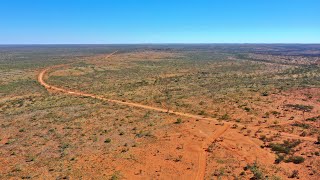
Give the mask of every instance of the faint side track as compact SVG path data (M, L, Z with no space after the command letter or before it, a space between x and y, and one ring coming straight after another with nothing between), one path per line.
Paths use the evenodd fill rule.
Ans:
M207 161L207 151L204 149L207 149L209 144L210 143L214 142L217 139L222 135L229 129L230 125L231 124L227 124L222 127L216 130L216 132L212 135L214 136L208 137L208 139L202 146L202 148L200 152L199 151L198 160L198 164L199 164L197 173L196 174L195 180L201 180L205 178L206 165Z

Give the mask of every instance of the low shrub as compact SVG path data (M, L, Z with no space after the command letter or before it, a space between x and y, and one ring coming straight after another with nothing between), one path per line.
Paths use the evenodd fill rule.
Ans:
M112 139L108 138L103 142L108 143L112 142L111 141L111 140Z
M220 120L229 120L230 118L230 117L227 113L225 114L220 117Z
M181 124L182 123L182 119L180 118L178 118L175 123L176 124Z
M279 153L289 154L292 150L292 148L293 148L299 145L302 142L299 140L286 140L282 143L284 144L274 143L270 143L269 146L271 149L271 150L276 152Z
M291 125L293 126L300 127L304 129L309 129L310 127L310 125L309 124L301 123L295 123Z
M301 156L292 156L290 157L284 161L287 162L293 162L295 164L299 164L304 162L305 160L305 158Z

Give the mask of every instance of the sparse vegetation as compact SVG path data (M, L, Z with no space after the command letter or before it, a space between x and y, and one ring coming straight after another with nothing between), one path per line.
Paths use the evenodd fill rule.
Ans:
M248 165L244 168L247 169L248 169L252 172L253 176L251 179L260 179L258 180L266 179L258 164L256 163L258 162L254 162L252 165Z
M297 170L293 170L290 176L288 177L291 178L299 178L299 171Z
M320 121L320 114L319 116L311 117L312 118L307 118L306 121L312 121L313 122Z
M176 124L181 124L182 123L182 119L180 118L178 118L175 123Z
M107 140L106 138L104 142L106 143L110 143L111 141L110 137L109 139L108 137Z
M305 112L309 112L315 107L308 105L294 104L287 104L286 107L292 108L296 110L299 110Z
M230 118L229 113L228 115L227 113L223 115L219 118L222 120L229 120Z
M111 176L110 180L119 180L121 177L120 171L115 171L117 172L114 172Z
M295 164L299 164L304 162L305 160L306 159L301 156L292 156L290 157L284 161L287 162L293 162Z
M315 64L315 58L307 54L317 52L317 45L307 53L296 46L278 45L198 45L192 46L186 45L114 46L109 45L85 46L30 47L0 48L0 138L0 158L8 164L0 169L0 179L33 178L43 178L37 167L47 174L49 179L72 177L76 179L86 178L101 179L109 178L116 179L131 177L151 176L155 178L169 177L168 171L173 162L181 174L198 168L199 150L206 149L206 162L205 179L216 177L231 179L241 178L245 179L254 178L269 179L281 177L303 178L308 179L307 166L312 161L319 162L318 142L314 140L318 134L319 106L319 66ZM57 68L50 68L43 79L49 84L66 89L93 94L108 99L120 100L124 105L96 98L84 97L47 90L37 82L36 74L47 67L70 62L74 64ZM279 167L289 168L291 164L285 163L303 163L298 173L284 173ZM136 103L166 110L161 112L139 107L128 107L125 103ZM249 164L246 172L239 166L245 159L257 158L259 163ZM263 161L266 153L276 153L276 165ZM106 54L115 50L119 50L114 59L107 59ZM198 118L178 116L172 112L179 112L193 115ZM305 141L294 140L281 141L292 136ZM159 166L147 166L151 162L159 163ZM320 171L318 167L312 166L312 170ZM140 167L141 161L147 168ZM129 171L125 168L132 168L134 172ZM91 167L94 171L86 171Z
M269 146L271 149L271 150L276 152L279 153L289 154L293 149L293 148L297 146L302 142L299 140L285 140L282 144L276 143L270 143Z
M309 124L301 123L295 123L291 125L294 126L300 127L304 129L309 129L310 125Z

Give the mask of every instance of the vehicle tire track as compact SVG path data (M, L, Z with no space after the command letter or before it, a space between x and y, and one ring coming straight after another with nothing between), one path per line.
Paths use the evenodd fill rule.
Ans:
M199 153L198 158L198 162L199 166L195 177L196 180L203 180L205 177L206 166L207 160L207 153L208 153L206 149L208 148L209 143L211 143L213 142L222 135L230 128L230 124L227 124L222 127L216 130L214 134L210 137L209 136L207 141L203 143L201 150Z
M66 94L79 96L88 97L101 100L104 101L123 105L133 107L155 111L165 113L172 114L184 117L196 119L201 120L218 122L216 118L205 117L188 113L173 111L172 110L168 111L167 109L150 106L132 102L128 102L124 101L105 98L101 96L93 94L70 90L65 89L54 86L49 84L44 81L44 77L47 72L52 69L59 68L71 65L72 63L68 63L70 64L65 64L53 66L47 68L41 71L38 76L38 82L48 90L58 91L59 92L66 93ZM316 141L316 138L310 137L303 137L296 135L288 133L281 133L282 136L285 136L289 138L306 140L307 141ZM109 58L119 51L116 51L106 56L106 59ZM224 123L229 125L236 124L241 125L241 124L233 122L233 123L228 122L224 122ZM273 132L270 129L269 132ZM278 133L275 131L273 131L274 133Z
M39 73L38 78L39 83L43 86L48 90L51 90L60 92L71 95L86 97L97 99L108 102L133 107L150 110L159 112L164 113L172 114L184 117L201 120L217 122L217 119L208 117L205 117L188 113L173 111L168 111L167 109L156 107L141 104L132 102L120 101L122 100L109 99L102 96L78 91L64 89L56 86L51 85L45 82L44 79L45 76L48 71L57 68L59 68L71 65L72 63L68 63L70 64L65 64L53 66L47 68L43 70ZM208 148L208 144L211 143L218 138L229 129L232 124L239 124L235 123L225 122L225 125L217 130L211 137L206 137L207 139L202 145L199 150L199 146L189 150L198 152L198 166L197 171L193 179L200 180L205 178L207 151L204 150ZM302 139L308 141L315 141L315 138L309 137L302 137L295 135L287 133L281 133L282 135L287 137L294 138ZM117 51L108 55L106 58L109 58L117 52Z

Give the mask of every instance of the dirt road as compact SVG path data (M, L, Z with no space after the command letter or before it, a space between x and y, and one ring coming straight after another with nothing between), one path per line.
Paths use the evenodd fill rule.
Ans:
M38 79L39 83L47 89L52 91L56 91L72 95L87 97L118 104L134 107L150 110L159 112L172 114L189 118L211 121L218 121L215 119L201 116L182 112L170 111L166 109L144 105L136 103L130 102L126 102L112 99L108 99L98 95L81 92L72 90L69 90L50 85L44 81L44 78L47 72L51 69L61 68L69 65L71 64L62 64L64 65L59 65L50 67L45 69L38 74ZM213 141L222 135L230 126L230 124L226 124L226 125L218 129L217 131L212 137L208 137L208 140L203 143L201 148L197 150L198 154L198 165L199 165L194 179L203 179L205 174L206 164L206 154L207 152L203 149L206 149L209 143ZM106 57L107 58L111 57L112 55L116 53L117 52L113 52Z
M215 122L218 123L217 119L208 117L205 117L188 113L173 111L168 111L167 109L156 107L130 102L123 101L111 99L106 98L102 96L73 90L69 90L51 85L46 83L44 79L48 71L53 69L60 68L70 65L71 64L62 64L64 65L59 65L46 68L46 69L42 70L38 76L38 80L40 84L50 91L55 91L72 95L79 96L88 97L112 103L133 107L160 112L163 113L168 113L174 115L205 121ZM218 128L216 132L210 137L206 137L206 139L203 143L201 147L195 147L196 151L198 154L198 165L197 172L195 172L195 179L202 179L205 177L206 165L206 159L207 153L204 149L208 148L208 145L218 138L229 129L230 125L237 124L240 126L244 126L240 124L233 122L224 122L224 126ZM308 141L316 141L316 139L311 137L302 137L295 135L287 133L281 133L282 136L289 138L296 139L300 139ZM106 58L109 58L117 52L117 51L108 55ZM258 130L258 127L252 127L247 127L254 130ZM277 131L267 130L270 132L278 133Z
M218 122L216 118L205 117L188 113L182 112L173 111L162 108L150 106L132 102L129 102L111 99L105 98L101 96L82 92L73 90L69 90L61 88L51 85L47 84L44 80L44 78L46 74L50 69L54 69L64 67L69 65L73 63L68 63L70 64L65 64L53 66L47 68L41 71L39 75L38 74L38 79L39 83L47 89L49 90L56 91L72 95L87 97L109 102L123 105L127 106L140 108L165 113L191 118L200 120L204 120L212 122ZM289 138L306 140L307 141L316 141L316 138L308 137L303 137L287 133L282 133L280 134ZM231 124L236 124L240 126L242 126L243 125L238 123L232 122L223 122L226 124L233 125ZM105 57L109 58L119 51L116 51ZM268 131L276 133L278 133L277 131L273 131L268 129ZM257 127L248 127L254 129L252 130L258 129Z
M172 114L185 117L197 119L202 120L217 121L216 119L212 118L205 117L197 115L187 113L172 111L168 111L167 109L149 106L131 102L126 102L118 100L104 98L104 97L98 95L81 92L72 90L69 90L61 88L51 85L47 84L44 80L44 78L46 74L50 69L54 69L64 67L69 65L71 64L64 64L62 65L52 66L41 71L39 75L38 74L38 79L39 83L47 89L49 90L56 91L72 95L87 97L88 97L105 101L113 103L115 103L128 106L140 108L159 112ZM109 58L117 52L118 51L115 51L107 56L106 58Z

